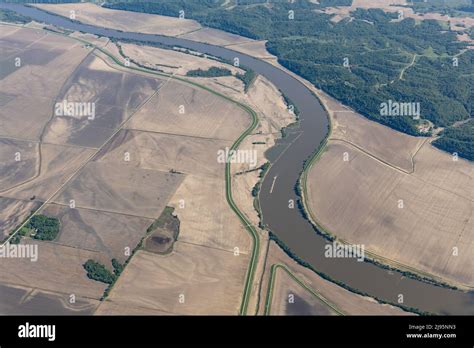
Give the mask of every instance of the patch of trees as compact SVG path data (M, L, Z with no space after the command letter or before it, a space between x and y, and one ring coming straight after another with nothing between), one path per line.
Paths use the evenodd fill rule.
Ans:
M265 163L261 165L259 169L261 170L259 174L259 178L263 178L270 167L270 162L265 162Z
M207 70L200 69L192 70L188 71L186 75L188 76L197 77L217 77L228 76L232 75L232 73L229 69L217 67L211 67Z
M25 227L30 230L34 231L31 236L35 239L42 240L52 241L56 238L60 230L60 223L58 219L53 217L49 217L44 215L34 215L30 220Z
M325 7L344 6L351 6L353 1L354 0L320 0L319 3L321 7Z
M257 197L258 194L260 189L260 181L258 181L254 186L252 189L251 193L253 197Z
M119 277L122 272L124 268L124 265L120 263L117 259L113 258L111 262L114 269L114 273L116 277Z
M113 273L102 264L91 259L90 259L83 264L84 269L86 270L88 278L108 284L113 285L124 269L125 265L120 263L117 259L113 258L111 261L113 268Z
M270 167L270 162L266 162L257 169L260 170L258 177L261 179L263 178ZM261 180L259 180L254 186L252 189L251 193L253 197L257 197L260 190L261 184Z
M87 273L87 277L94 280L102 282L108 284L112 284L116 280L116 276L111 272L103 265L93 260L90 259L84 263L83 266Z

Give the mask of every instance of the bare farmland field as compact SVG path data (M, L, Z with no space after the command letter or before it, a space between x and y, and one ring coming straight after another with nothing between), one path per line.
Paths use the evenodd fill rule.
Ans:
M246 255L235 256L231 252L184 243L178 241L175 245L175 249L171 254L162 256L144 251L138 252L127 267L114 288L110 296L99 308L96 314L124 314L123 309L128 306L150 309L171 314L234 314L238 312L248 259Z
M170 315L170 313L159 310L154 308L144 307L137 306L135 303L115 302L107 301L103 303L96 309L95 315L148 315Z
M427 139L422 137L416 137L401 133L375 122L369 120L344 107L339 103L327 96L326 102L329 107L332 123L332 132L329 139L342 140L359 147L383 161L385 161L407 172L412 172L414 169L413 157Z
M383 255L382 261L404 268L411 268L460 286L473 286L474 279L471 270L474 266L471 251L474 243L473 196L473 165L463 160L453 161L452 156L432 148L429 143L425 143L414 159L415 169L414 174L407 174L377 160L351 145L330 140L328 148L310 170L307 183L309 208L316 220L331 233L350 243L365 244L367 250L378 255ZM343 161L344 153L348 156L348 161Z
M360 315L412 315L411 313L405 312L399 308L389 305L379 303L371 298L362 296L349 291L333 283L322 278L312 271L298 264L281 250L274 242L270 241L270 243L264 276L261 289L262 296L266 296L267 292L271 265L276 264L286 265L289 270L302 282L307 286L320 295L345 314ZM264 306L264 301L260 301L259 313L263 314ZM294 288L294 286L286 284L280 288L285 289ZM319 303L315 308L311 307L313 311L320 308ZM274 294L273 299L278 299L282 297ZM277 309L282 307L277 304ZM276 313L272 309L271 313ZM282 271L277 277L282 274Z
M474 200L474 163L462 160L454 161L450 155L426 144L421 149L415 159L416 165L416 171L412 174L421 180L426 181L439 188L453 193L473 202Z
M69 294L63 294L41 291L36 289L0 284L0 292L2 295L0 299L0 314L5 315L91 315L99 304L97 300L82 298L76 298L75 303L71 304Z
M20 28L15 26L3 25L2 23L2 29L1 38L6 37L18 31Z
M129 165L139 168L166 171L175 171L187 174L205 175L206 176L222 178L224 174L224 164L217 161L217 151L233 144L229 141L216 140L149 132L143 131L123 130L100 152L95 161L107 163L119 163L123 162L124 154L127 151L130 155Z
M217 151L231 146L231 142L211 139L205 139L167 134L158 134L147 132L127 130L120 132L112 142L106 147L97 158L98 163L118 163L123 160L123 152L130 153L129 167L149 170L176 171L187 175L172 197L169 204L175 208L181 223L179 240L230 250L238 246L242 253L250 249L250 241L246 231L242 228L238 219L228 207L225 198L224 173L224 163L217 162Z
M65 187L63 191L54 198L53 202L69 205L71 200L75 201L76 207L88 208L151 218L157 217L166 205L169 199L183 179L181 175L144 169L135 168L122 163L110 164L95 162L91 162Z
M231 167L232 173L231 182L232 180L234 200L241 210L254 225L254 226L258 226L260 221L254 203L255 198L252 194L252 191L257 183L257 182L261 180L261 170L259 169L267 160L263 153L274 144L275 135L269 134L263 135L257 134L246 137L239 148L243 151L251 151L255 153L257 159L256 166L252 167L248 164L242 164L236 163ZM262 124L256 130L262 129ZM259 142L264 142L264 144L257 143Z
M47 199L59 188L61 184L66 182L75 171L93 154L93 150L84 148L56 145L42 144L41 172L30 178L24 183L16 187L9 188L5 188L4 196L26 199L35 199L43 201Z
M38 144L33 142L18 140L0 138L0 186L3 190L7 188L18 184L34 176L38 169L39 161L37 156Z
M161 83L158 79L139 77L133 74L129 74L114 70L109 67L100 59L90 55L67 81L57 98L59 102L65 101L69 102L94 103L94 115L79 115L71 116L55 115L46 130L44 138L46 142L58 144L68 144L99 148L114 132L141 104L158 90Z
M4 258L0 264L0 272L2 275L2 282L9 284L41 289L47 291L57 292L70 295L74 294L79 297L99 299L105 289L105 284L88 279L82 265L89 259L96 259L104 264L109 260L101 257L99 253L74 248L60 245L53 243L27 240L26 243L38 245L38 260L33 262L26 258Z
M0 63L2 67L2 78L0 82L0 94L10 96L8 102L2 104L0 112L0 135L28 140L38 140L43 129L51 116L55 99L62 85L80 62L90 53L90 49L83 48L80 43L73 40L33 29L19 28L15 31L3 31L7 26L1 25L2 31L0 38L0 50L6 48L11 51L8 55L2 57ZM32 80L30 76L36 76ZM34 119L30 116L34 114Z
M225 197L225 184L223 179L219 178L212 178L196 175L191 175L186 177L182 184L178 189L169 204L174 207L177 214L181 222L180 229L179 241L232 251L237 247L240 253L249 253L251 246L251 241L248 234L234 213L228 206ZM179 207L184 205L184 209Z
M174 36L186 33L201 28L201 27L196 21L165 16L136 13L130 14L130 12L103 8L97 5L90 3L73 3L69 4L52 5L48 4L36 4L37 7L69 18L72 10L74 12L76 20L89 24L112 28L125 31L133 31L145 33L166 35L169 36Z
M223 77L201 78L197 78L191 77L190 80L196 80L201 84L209 87L216 91L220 92L222 94L229 96L237 100L244 100L244 85L241 80L238 79L233 76L221 76Z
M29 29L14 29L15 36L1 41L2 45L10 45L8 52L15 56L24 51L22 58L25 65L9 72L1 81L1 95L2 111L10 116L1 118L6 139L2 137L1 166L2 190L5 197L1 197L2 233L4 237L21 223L31 211L39 207L39 202L48 199L80 169L78 179L87 176L87 167L81 168L96 151L85 147L100 147L125 119L159 88L161 80L124 73L111 68L94 56L86 57L90 50L70 39ZM128 213L131 209L122 206L144 198L140 204L134 204L136 210L145 211L151 218L134 217L49 204L41 213L60 218L61 230L56 242L38 242L25 238L24 242L39 244L39 259L36 263L21 259L9 259L2 263L2 281L11 284L61 293L61 296L41 293L31 295L28 301L17 306L18 311L63 314L78 313L91 314L97 304L88 304L91 300L82 300L78 297L100 299L105 288L104 284L88 279L82 265L87 260L92 259L109 266L111 257L123 262L127 257L124 252L125 246L133 250L153 220L160 212L173 192L173 187L179 184L179 175L143 170L132 171L109 164L96 164L101 168L91 174L107 172L107 168L116 173L115 181L106 179L105 192L100 190L89 191L93 205L98 192L99 207L103 202L105 209L123 208ZM66 101L97 103L97 117L92 125L84 119L68 122L54 113L54 102L68 99ZM103 196L114 190L113 184L129 186L128 197L125 189L116 187L125 198L116 200ZM78 295L77 308L67 308L62 304L70 294ZM162 180L168 191L152 190ZM138 194L133 185L140 182L147 186ZM95 129L107 129L108 133L102 136ZM17 152L21 157L21 161L15 162ZM29 73L38 78L28 80ZM26 138L32 141L18 140L14 137ZM11 290L12 300L18 292ZM28 117L26 124L22 117Z
M280 110L287 109L285 104L278 89L262 76L258 76L255 80L247 93L244 93L243 82L232 76L224 76L220 77L196 78L187 77L224 94L248 104L254 108L259 110L263 113L262 121L267 121L287 124L288 119L295 118L287 112L280 112ZM218 67L228 69L235 75L245 73L242 69L236 68L232 65L222 63L215 60L188 53L154 47L125 43L120 43L126 56L143 65L154 69L158 69L171 74L185 75L187 71L195 69L201 69L205 70L211 67ZM113 45L108 45L108 49L115 48Z
M21 200L10 198L0 196L0 239L3 240L8 234L14 230L16 226L25 220L33 210L35 210L39 207L40 203L27 200Z
M259 119L259 124L253 135L264 137L269 137L276 138L281 136L280 129L295 121L297 117L289 111L280 91L263 76L258 75L246 93L244 93L242 84L236 85L233 82L234 78L222 77L216 79L212 78L202 78L198 79L199 82L221 93L229 96L245 104L250 106L258 113Z
M161 88L160 92L156 95L128 122L126 127L131 129L152 131L225 140L235 140L238 136L250 123L249 118L243 110L219 97L200 89L196 89L177 81L169 81Z
M56 241L59 244L81 249L90 250L102 253L110 260L114 258L123 263L127 259L126 250L133 250L140 240L145 234L147 229L153 221L152 219L138 217L98 211L78 208L73 209L68 206L62 206L55 204L49 204L40 212L48 216L58 218L61 226L59 235Z
M2 29L2 33L0 37L0 41L3 47L8 50L11 49L14 51L19 52L23 51L27 47L33 45L45 37L47 34L46 32L39 30L19 28L20 27L5 25L7 24L1 24Z
M212 67L226 68L234 73L242 73L242 70L227 64L222 63L215 60L211 60L207 58L172 50L126 43L120 43L121 46L125 55L142 64L150 67L159 69L167 73L182 75L186 75L189 70L201 69L206 70Z
M367 9L374 8L379 8L385 11L390 12L396 12L400 10L406 11L412 13L414 12L409 8L401 7L408 4L406 0L380 0L375 2L370 0L353 0L351 6L345 6L331 7L325 8L322 12L334 15L332 19L333 21L337 22L345 18L350 17L350 13L354 11L358 8L363 8Z
M200 83L209 87L221 93L252 107L258 113L259 121L259 125L252 135L254 141L270 141L269 146L264 145L259 147L269 148L276 137L277 138L281 136L280 129L296 121L295 115L290 112L279 90L264 77L260 75L258 75L246 93L245 93L241 82L232 77L206 78L201 78L195 79Z
M41 143L44 130L51 117L58 94L68 78L91 51L76 41L38 29L16 28L1 25L0 48L7 54L1 58L2 69L8 67L1 72L0 91L2 107L0 113L0 127L2 135L0 155L1 161L0 171L1 183L1 224L2 238L16 229L21 223L59 188L92 154L90 150L82 148ZM90 258L101 257L93 252L71 248L50 243L25 239L22 243L38 245L39 253L37 262L32 262L28 259L5 258L1 264L2 282L37 289L26 298L21 297L16 309L21 312L56 313L65 313L71 310L63 305L70 294L77 294L79 307L72 312L91 312L95 306L88 304L90 300L79 300L80 296L99 299L105 287L99 283L91 282L86 276L81 264ZM5 292L11 295L10 301L15 301L15 296L23 293L11 288ZM59 297L36 291L40 289L63 294ZM13 308L9 307L5 311L11 312Z
M289 111L287 106L280 91L263 76L258 76L255 81L249 89L243 100L253 107L259 113L262 124L262 128L261 130L263 134L274 133L280 133L280 129L295 121L295 115L290 112Z

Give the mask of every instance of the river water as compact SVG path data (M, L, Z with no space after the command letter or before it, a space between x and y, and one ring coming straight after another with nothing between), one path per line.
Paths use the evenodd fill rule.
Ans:
M297 208L293 209L288 208L289 199L297 200L294 189L304 163L324 139L328 131L328 118L318 99L301 82L282 70L266 62L230 49L183 39L150 34L135 33L97 27L70 21L64 18L33 8L15 4L0 3L0 8L7 8L42 22L59 26L67 29L85 32L117 39L127 39L178 46L230 60L239 58L240 64L249 67L269 80L291 99L300 112L300 122L298 127L293 128L289 135L280 142L279 151L273 151L270 157L272 165L261 185L260 201L264 223L293 253L319 271L340 282L377 298L396 304L401 293L403 297L403 305L432 313L445 314L474 314L474 292L465 292L443 288L405 277L397 272L392 272L366 262L359 262L354 259L337 259L324 257L324 247L328 242L315 232L309 222L303 218Z

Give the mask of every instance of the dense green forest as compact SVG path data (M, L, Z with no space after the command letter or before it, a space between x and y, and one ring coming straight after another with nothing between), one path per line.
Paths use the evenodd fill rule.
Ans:
M222 0L160 0L159 2L147 1L113 1L103 6L111 8L176 16L183 10L185 17L195 19L204 25L252 38L267 40L267 49L278 57L281 64L302 76L334 97L371 119L411 135L420 135L420 124L426 120L431 121L434 127L445 127L442 138L436 142L436 146L451 152L455 151L465 158L474 159L471 151L465 151L471 144L469 126L451 127L456 123L473 117L472 92L474 85L473 63L474 54L473 50L465 50L466 44L457 40L455 32L447 31L445 26L433 20L416 21L409 18L397 21L398 13L386 13L381 10L365 10L359 9L352 13L352 17L336 22L331 21L331 16L317 11L325 6L349 5L351 0L322 0L317 4L302 0L291 3L287 1L271 1L270 5L260 0L250 0L226 3ZM380 113L381 104L390 100L405 103L419 103L421 111L421 121L411 115L387 116ZM430 1L428 5L435 6L436 2ZM457 5L466 6L462 0Z
M434 145L439 148L452 153L457 153L461 157L469 159L474 160L474 119L469 121L457 127L449 127L442 131L442 136L433 142Z

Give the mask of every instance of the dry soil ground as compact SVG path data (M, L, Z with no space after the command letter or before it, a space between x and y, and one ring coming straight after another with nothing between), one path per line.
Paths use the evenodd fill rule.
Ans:
M0 85L1 106L0 113L0 199L2 206L1 233L2 239L33 210L38 207L41 200L51 193L49 185L51 181L62 182L70 172L65 168L70 166L69 170L82 160L87 151L83 149L66 148L45 144L42 157L38 156L40 138L44 128L51 116L53 106L57 94L68 77L76 67L90 52L75 41L36 29L29 29L6 25L1 25L0 46L2 53L1 63L2 70Z
M169 81L154 98L153 98L127 123L126 128L130 129L151 131L155 132L231 141L236 140L242 131L250 125L250 120L239 116L243 111L235 105L204 90L193 89L177 81ZM220 113L216 119L216 111Z
M180 242L178 238L171 255L159 255L141 250L135 255L116 285L107 301L100 305L97 314L115 314L124 313L124 309L131 307L138 309L143 308L156 314L223 314L234 315L238 312L245 275L248 262L248 256L243 254L236 256L231 252L220 249Z
M0 110L0 136L16 137L20 139L38 141L46 123L51 116L51 112L57 96L64 83L81 61L90 53L90 49L85 49L79 42L57 35L50 34L45 31L6 26L2 25L2 31L0 35L0 45L2 52L6 49L8 54L2 54L1 62L2 68L2 78L0 82L0 90L2 95L10 96L8 103L3 104ZM30 76L35 76L34 80Z
M40 313L47 315L88 315L92 314L100 301L83 298L75 298L73 304L69 295L44 291L17 286L7 285L0 284L0 292L2 295L2 300L0 303L0 313L4 315L36 315Z
M384 258L389 262L394 262L446 280L450 283L467 286L474 286L472 249L474 242L474 202L474 164L463 160L453 161L453 157L432 147L427 139L415 138L394 131L374 123L350 111L332 111L334 129L327 148L308 174L308 203L314 219L332 234L351 243L364 244L368 250Z
M199 29L201 26L196 22L192 20L175 18L165 16L136 13L132 15L127 11L123 11L107 9L91 3L73 3L69 4L64 4L56 5L44 4L34 5L40 8L62 15L69 18L73 10L75 15L75 20L94 25L112 28L125 31L133 31L145 33L158 34L173 36L182 34Z
M90 258L109 266L111 258L126 261L125 248L133 250L153 220L157 218L184 176L179 174L131 167L124 157L114 163L102 163L94 160L94 156L144 102L158 91L164 80L136 75L112 69L99 58L89 54L92 50L75 40L36 29L2 26L0 48L9 54L2 58L3 66L14 66L2 75L0 89L2 106L1 123L2 164L0 168L1 194L1 226L3 236L10 232L43 203L48 202L39 212L60 219L60 234L53 242L40 242L25 238L22 243L38 245L38 260L7 258L1 262L2 285L10 295L2 299L2 311L41 314L51 313L62 314L71 312L92 313L106 286L102 283L88 279L82 265ZM92 120L54 114L55 102L63 100L70 102L89 102L97 104L97 117ZM78 297L75 306L68 302L72 294ZM16 56L23 63L14 67ZM70 207L71 199L76 204Z

